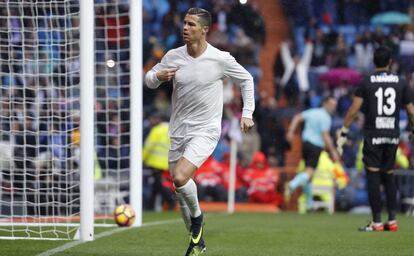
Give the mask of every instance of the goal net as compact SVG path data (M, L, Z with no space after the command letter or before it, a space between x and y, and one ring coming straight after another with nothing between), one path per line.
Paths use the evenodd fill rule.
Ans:
M69 0L10 0L0 2L0 51L1 57L0 102L0 237L14 239L72 239L79 228L80 214L80 128L80 64L79 1ZM94 200L95 220L101 224L111 224L113 210L117 204L129 202L129 103L129 24L128 1L95 0L95 120L94 124L95 136L95 196Z
M129 177L130 143L130 90L129 57L130 53L129 42L129 5L123 1L95 1L95 57L96 97L95 112L96 134L95 138L97 158L95 176L95 213L104 217L112 217L116 204L129 203Z

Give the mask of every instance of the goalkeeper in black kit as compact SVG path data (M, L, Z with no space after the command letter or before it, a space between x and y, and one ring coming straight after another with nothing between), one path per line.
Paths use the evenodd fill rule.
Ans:
M360 110L365 115L365 122L363 130L364 141L363 142L363 161L365 166L369 201L372 212L372 221L367 225L358 229L361 231L397 231L398 229L396 218L397 205L396 186L393 173L396 151L399 145L400 135L399 124L401 107L405 108L407 112L411 129L414 129L414 107L412 103L412 93L406 80L390 72L389 68L391 63L391 50L384 46L381 46L374 51L374 62L376 69L374 73L364 78L356 90L352 104L345 117L343 126L338 134L337 141L337 149L341 155L343 151L343 146L346 142L348 130ZM385 190L388 214L388 221L383 224L381 220L381 184L383 184Z

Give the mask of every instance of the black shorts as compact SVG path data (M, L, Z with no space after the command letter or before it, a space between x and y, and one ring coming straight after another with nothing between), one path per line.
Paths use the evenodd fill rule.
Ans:
M323 148L320 147L308 142L304 142L302 146L302 156L305 162L305 166L307 167L311 167L315 169L318 163L320 155L323 149Z
M373 137L369 136L364 136L363 153L363 161L365 166L368 167L378 168L381 170L387 171L393 169L395 165L396 153L398 147L398 143L396 144L373 144ZM397 140L399 138L394 138Z

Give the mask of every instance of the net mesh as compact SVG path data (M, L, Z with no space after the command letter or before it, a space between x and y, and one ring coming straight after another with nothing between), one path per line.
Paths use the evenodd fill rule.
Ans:
M67 0L12 0L0 2L0 84L0 136L0 237L8 238L57 239L72 239L77 230L80 216L79 171L80 144L79 123L81 116L79 105L80 44L79 39L79 1ZM95 174L95 211L98 218L111 217L116 204L128 202L129 164L129 36L128 1L95 0L95 86L96 90L95 107L95 141L96 145Z
M95 2L95 26L96 92L96 149L98 164L95 174L95 212L111 218L116 205L128 202L129 180L129 111L129 23L128 2L124 1Z

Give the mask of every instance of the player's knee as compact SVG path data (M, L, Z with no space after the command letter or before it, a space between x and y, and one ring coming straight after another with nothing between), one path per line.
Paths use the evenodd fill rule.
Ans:
M183 186L187 183L189 178L184 175L180 173L176 174L173 174L172 179L173 177L173 182L175 186L175 187L179 187Z

